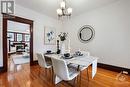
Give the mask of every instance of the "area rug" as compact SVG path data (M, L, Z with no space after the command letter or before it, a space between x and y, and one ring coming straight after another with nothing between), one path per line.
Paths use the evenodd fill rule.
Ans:
M22 64L29 63L30 59L29 57L27 58L28 57L24 58L23 56L21 56L13 58L14 65L15 64L17 65Z

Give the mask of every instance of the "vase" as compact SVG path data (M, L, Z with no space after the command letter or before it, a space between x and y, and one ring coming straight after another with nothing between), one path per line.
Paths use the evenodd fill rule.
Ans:
M61 50L61 54L65 54L65 42L63 41L61 41L60 50Z
M59 40L57 40L57 54L60 54L60 49L59 44Z

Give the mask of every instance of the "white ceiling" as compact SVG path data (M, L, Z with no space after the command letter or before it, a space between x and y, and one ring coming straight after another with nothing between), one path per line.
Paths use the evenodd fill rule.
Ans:
M63 0L14 0L17 2L15 3L24 7L29 8L40 13L47 15L54 18L57 18L56 9L59 8L59 3ZM73 12L72 16L76 16L84 13L85 12L89 11L90 10L98 8L104 6L108 4L110 4L116 1L119 1L117 0L66 0L68 5L68 6L73 8Z
M30 25L29 24L25 24L17 22L12 21L8 21L8 31L13 32L25 33L29 33L30 31L29 32L30 28Z

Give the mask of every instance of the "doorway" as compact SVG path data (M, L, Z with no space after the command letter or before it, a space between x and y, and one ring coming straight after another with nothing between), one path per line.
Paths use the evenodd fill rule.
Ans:
M10 49L8 46L8 22L10 21L24 24L29 26L30 41L29 42L29 52L30 58L29 56L30 65L33 65L34 64L33 57L33 21L31 20L19 17L18 16L8 15L10 17L4 17L8 14L3 14L3 71L5 71L5 73L8 69L8 56L9 58L8 52ZM26 44L23 44L17 47L20 51L19 52L19 53L23 51L25 50L19 49L20 48L24 48L24 45ZM20 34L15 34L20 37L22 35Z

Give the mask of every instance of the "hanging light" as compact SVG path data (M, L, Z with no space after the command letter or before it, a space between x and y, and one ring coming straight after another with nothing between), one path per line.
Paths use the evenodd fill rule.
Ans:
M67 11L68 14L72 14L72 8L68 8Z
M65 0L63 0L60 4L60 8L59 8L56 10L57 12L58 17L67 16L71 16L72 12L72 8L71 7L67 8Z
M57 13L58 15L62 15L62 10L61 9L57 9Z
M65 9L65 1L63 1L60 3L60 7L63 9Z

